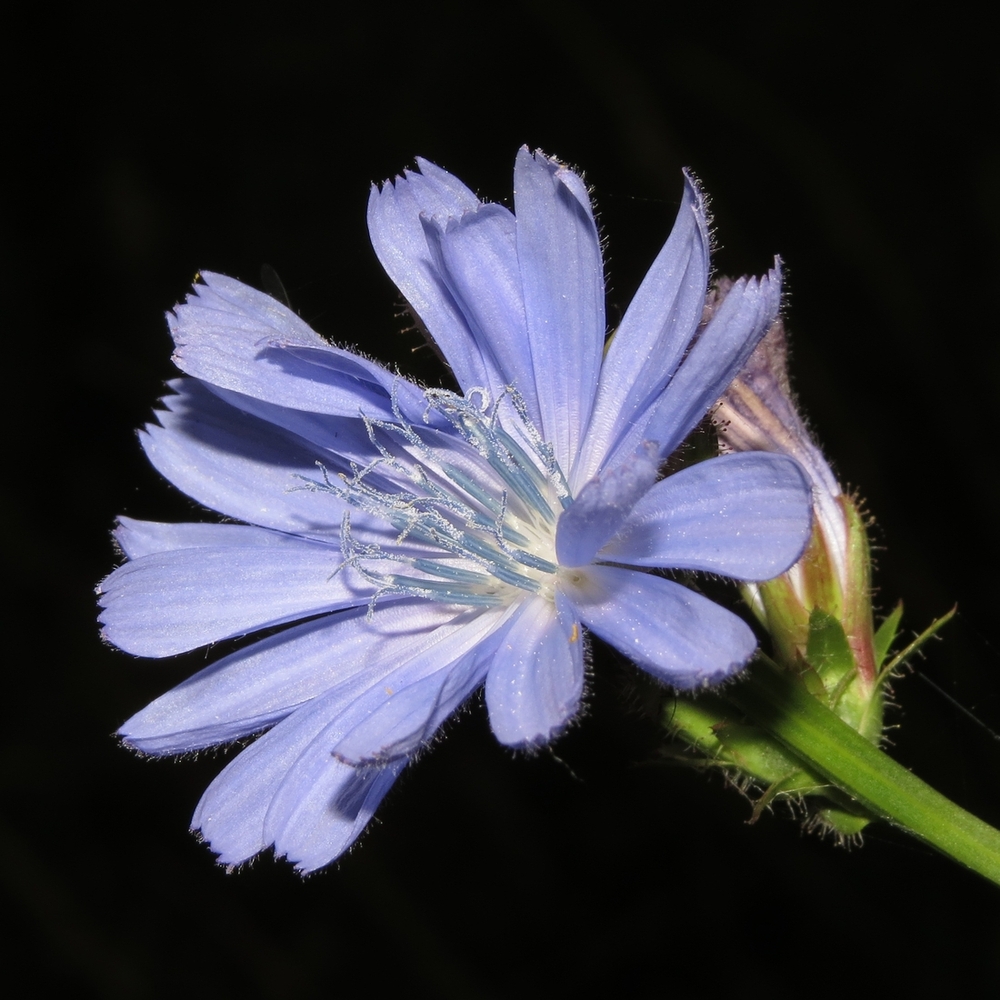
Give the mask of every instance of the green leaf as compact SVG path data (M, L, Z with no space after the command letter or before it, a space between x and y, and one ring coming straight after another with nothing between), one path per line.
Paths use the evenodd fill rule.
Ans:
M677 756L678 761L697 768L720 768L729 773L737 786L746 791L748 783L758 786L762 793L755 801L750 822L755 822L766 808L778 797L794 798L804 805L807 799L815 799L812 812L821 818L822 824L842 837L852 837L872 819L838 789L808 769L802 760L771 735L758 726L748 723L736 706L715 694L705 693L694 698L687 696L672 698L665 704L663 722L673 735L698 752L693 756Z
M827 690L834 688L848 675L855 670L854 657L842 625L836 618L819 608L815 608L810 612L809 631L806 650L806 660L821 677Z
M870 819L839 808L829 808L820 810L819 815L822 822L828 831L844 841L850 841L857 837L871 821Z
M898 628L903 612L903 603L900 601L891 613L880 625L874 636L874 648L876 669L881 667L897 634Z
M889 662L885 667L880 670L877 683L881 683L890 676L898 667L902 665L948 622L957 612L957 604L948 612L937 619Z
M742 772L752 776L765 785L781 784L780 791L796 791L803 792L821 787L825 783L804 770L800 761L773 738L755 726L736 723L727 723L716 727L715 733L722 746L722 755L739 767Z

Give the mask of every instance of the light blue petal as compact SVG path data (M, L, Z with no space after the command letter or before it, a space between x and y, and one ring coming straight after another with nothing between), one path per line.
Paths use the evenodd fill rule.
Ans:
M317 445L313 467L299 472L290 489L299 491L323 485L324 474L336 483L340 472L352 476L355 467L366 468L365 483L388 494L411 494L422 490L416 484L424 477L447 494L459 489L442 469L484 487L498 502L503 492L503 482L480 451L469 442L458 436L450 423L445 427L430 425L446 423L444 415L430 413L427 421L410 428L421 441L418 445L401 433L377 429L378 450L363 422L288 410L215 388L211 394L234 404L237 419L246 422L241 406L277 426L288 425L296 433L290 436L292 454L303 448L308 455L310 444ZM398 549L395 539L398 533L374 515L351 507L351 522L358 538L381 542ZM508 498L508 510L512 515L529 516L521 499L514 494ZM331 518L344 516L336 496L323 490L320 495L328 499ZM492 522L497 512L466 496L467 503ZM216 487L215 471L209 468L210 486ZM204 434L204 418L195 424L198 433ZM299 527L298 533L317 534L316 530ZM180 474L191 475L191 467L183 465ZM257 435L253 435L252 447L257 447ZM438 548L423 554L441 554ZM232 415L223 410L221 420Z
M179 394L163 399L168 409L157 414L163 427L149 425L139 437L153 465L168 479L199 502L230 517L307 536L327 538L339 545L342 519L349 512L353 535L361 542L385 544L399 550L395 540L399 532L382 519L351 506L331 492L320 489L325 474L336 483L339 472L352 473L347 458L372 460L364 455L356 421L340 418L340 431L332 426L332 418L317 418L311 430L306 424L307 413L295 427L347 452L341 457L234 407L196 380L182 379L170 384ZM413 491L414 483L405 475L419 460L433 454L477 483L495 483L496 474L470 444L447 432L424 426L418 429L427 446L425 451L401 443L396 435L380 435L381 442L401 463L397 471L384 462L366 477L367 483L391 493ZM509 509L518 511L520 502L512 497ZM405 547L416 555L417 544L409 541ZM420 555L440 554L440 550L421 550ZM255 409L276 410L256 401Z
M638 501L655 484L659 470L659 458L655 448L650 445L639 450L619 467L605 471L584 485L571 505L563 511L558 522L556 538L556 554L560 567L576 567L589 565L605 543L617 533Z
M376 685L344 706L330 732L339 734L334 743L334 753L349 764L381 763L413 753L429 741L439 727L483 681L497 638L495 634L514 608L501 608L478 612L467 612L463 617L464 627L454 629L437 644L411 657Z
M99 588L105 639L124 650L139 656L163 657L316 614L366 604L373 589L352 571L336 572L342 560L337 547L288 535L275 535L274 545L205 547L158 552L125 564L104 580Z
M410 171L405 171L406 179L413 185L416 197L421 206L421 212L431 216L447 215L457 216L477 208L480 202L473 192L458 178L446 170L419 155L415 159L420 172L416 174Z
M752 631L740 618L700 595L672 581L641 572L611 567L595 566L563 580L564 591L585 625L657 678L679 689L689 689L715 684L741 669L752 655L757 645Z
M491 396L495 400L506 386L514 386L524 398L531 418L539 426L541 419L534 391L535 382L527 331L520 271L517 257L515 217L501 205L487 204L458 218L449 219L446 225L425 221L427 241L439 270L460 307L484 357L488 362Z
M622 432L636 420L637 414L645 414L677 367L698 328L704 308L709 268L709 237L704 198L691 176L685 173L684 194L673 229L635 295L609 345L603 363L592 419L571 484L573 491L595 475Z
M421 320L452 369L462 389L491 386L495 380L459 305L439 270L428 247L421 216L444 222L479 207L479 201L458 179L430 163L420 160L422 173L409 172L379 188L372 186L368 207L368 226L373 248L385 271Z
M571 472L593 405L605 338L604 278L600 243L585 185L575 173L557 162L522 148L516 158L514 191L518 254L543 438L553 446L555 457L565 473Z
M300 873L307 874L324 867L350 847L361 833L398 776L409 761L403 758L382 766L351 768L336 761L319 758L317 770L309 784L300 791L293 810L274 840L275 856L286 858ZM345 778L342 770L345 766L349 772Z
M403 757L384 766L353 767L334 756L332 750L360 721L352 710L369 692L379 696L377 704L392 696L384 692L394 678L428 676L461 660L504 620L503 610L464 613L416 643L416 652L392 671L372 684L371 676L363 671L299 708L245 750L220 774L204 794L191 825L200 830L223 864L239 864L273 844L277 855L285 855L303 871L314 870L333 860L356 838L407 759Z
M261 390L250 395L294 409L336 417L359 417L397 419L399 414L408 421L421 423L426 409L426 397L421 389L397 373L354 353L329 346L315 348L274 342L262 349L258 358L263 367L278 366L283 377L273 382L265 372L260 372ZM219 386L227 388L247 394L237 386Z
M280 406L207 384L206 389L233 408L243 420L246 413L266 422L295 442L297 449L304 449L329 466L347 470L352 462L363 467L378 457L378 450L371 440L371 435L364 419L322 414ZM315 467L311 478L316 478Z
M384 692L372 692L356 701L344 720L364 717L336 746L334 751L338 758L352 765L389 762L414 753L429 741L442 723L459 708L472 692L482 684L487 671L482 656L473 651L432 675L401 687L392 686L388 679Z
M238 865L274 844L277 855L285 855L303 871L312 871L334 860L357 838L406 761L380 769L355 769L336 760L316 738L329 722L320 698L295 712L237 756L207 788L191 821L224 865ZM268 812L293 767L310 751L312 767L308 782L298 785L297 810L285 811L276 834L278 838L288 829L288 838L277 844L275 831L267 827Z
M780 263L776 262L775 268L761 279L741 279L737 281L649 412L648 422L639 419L634 428L624 435L607 464L616 465L619 455L631 453L640 441L657 441L662 457L670 455L719 398L743 366L756 345L777 316L781 298Z
M443 414L428 407L425 399L420 420L404 434L398 421L394 422L395 431L372 427L361 420L291 410L210 386L211 394L234 407L237 418L245 422L245 414L253 414L287 433L293 451L315 456L309 473L300 473L293 490L324 482L321 466L334 481L341 472L352 477L357 468L367 469L365 479L368 484L389 493L413 491L418 466L426 467L436 455L442 464L458 467L478 481L485 475L494 478L485 460L473 446L457 435L453 426ZM406 434L418 436L421 443L417 444ZM355 510L363 520L368 516Z
M486 678L485 695L492 729L499 742L516 747L538 747L546 744L560 733L578 711L584 679L583 633L564 597L557 593L556 604L542 598L531 598L525 601L500 642Z
M175 344L174 362L182 371L217 386L284 406L325 414L356 417L360 413L392 419L392 395L416 418L422 410L422 394L415 386L377 364L345 350L332 347L286 307L266 295L235 280L209 272L201 272L203 280L167 318Z
M295 626L222 658L158 698L126 722L117 733L130 746L149 755L184 753L251 735L278 722L300 706L339 687L342 695L357 696L422 648L439 641L444 634L437 631L456 617L454 609L419 600L380 603L369 619L366 608L354 609Z
M810 537L812 512L811 489L797 462L784 456L752 452L722 456L690 467L656 484L636 505L621 531L600 553L600 559L642 566L700 570L722 574L739 580L762 581L778 576L797 561Z
M154 467L183 492L200 503L227 516L258 525L297 533L339 538L340 524L349 507L330 493L313 492L305 487L322 476L315 463L333 457L278 428L232 407L194 380L180 379L169 384L178 393L162 400L167 409L156 413L161 426L149 425L140 434L140 442ZM331 474L341 471L331 461Z
M239 548L260 547L284 545L287 535L266 529L241 525L206 523L167 523L143 521L121 516L114 532L115 539L129 559L134 560L149 555L172 550L205 547L216 548L230 546Z

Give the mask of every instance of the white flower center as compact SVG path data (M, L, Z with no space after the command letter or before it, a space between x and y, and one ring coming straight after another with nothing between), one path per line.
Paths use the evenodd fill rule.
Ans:
M511 388L491 407L486 390L476 389L464 397L442 390L426 390L425 424L433 411L443 416L458 435L437 427L419 431L404 419L394 403L395 422L363 418L379 456L363 468L354 467L352 476L327 477L311 488L330 491L356 508L388 522L398 534L392 546L367 544L356 539L347 513L340 532L344 565L353 567L376 589L371 602L388 593L418 596L442 602L478 606L507 605L527 592L553 599L556 575L555 536L559 513L572 502L563 472L529 418L521 397ZM512 414L512 434L501 425L497 415L502 403ZM387 560L395 565L386 572Z

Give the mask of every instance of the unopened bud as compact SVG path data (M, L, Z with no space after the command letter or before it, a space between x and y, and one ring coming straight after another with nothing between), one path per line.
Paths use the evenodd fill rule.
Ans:
M780 318L754 351L742 372L727 390L713 415L721 445L725 451L761 450L788 454L799 462L813 485L814 525L811 541L799 562L779 578L765 583L748 585L744 596L773 639L776 657L786 668L807 673L816 668L809 661L810 642L816 643L816 628L830 629L829 620L840 625L849 654L851 677L837 679L838 698L848 697L848 689L867 703L875 695L876 681L869 550L866 528L854 498L844 493L796 409L788 381L786 337ZM880 733L881 711L877 712L879 728L867 734L876 739Z

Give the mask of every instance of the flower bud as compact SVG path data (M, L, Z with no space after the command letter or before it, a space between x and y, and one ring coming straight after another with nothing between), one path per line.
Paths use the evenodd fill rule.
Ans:
M773 581L745 586L744 593L751 608L771 636L778 664L798 675L813 694L822 699L847 722L874 742L881 736L882 702L878 681L871 599L870 558L866 527L855 499L844 493L796 409L789 386L785 331L779 318L756 349L740 374L726 391L713 417L723 451L762 450L787 454L798 461L813 485L814 522L812 538L798 563Z

